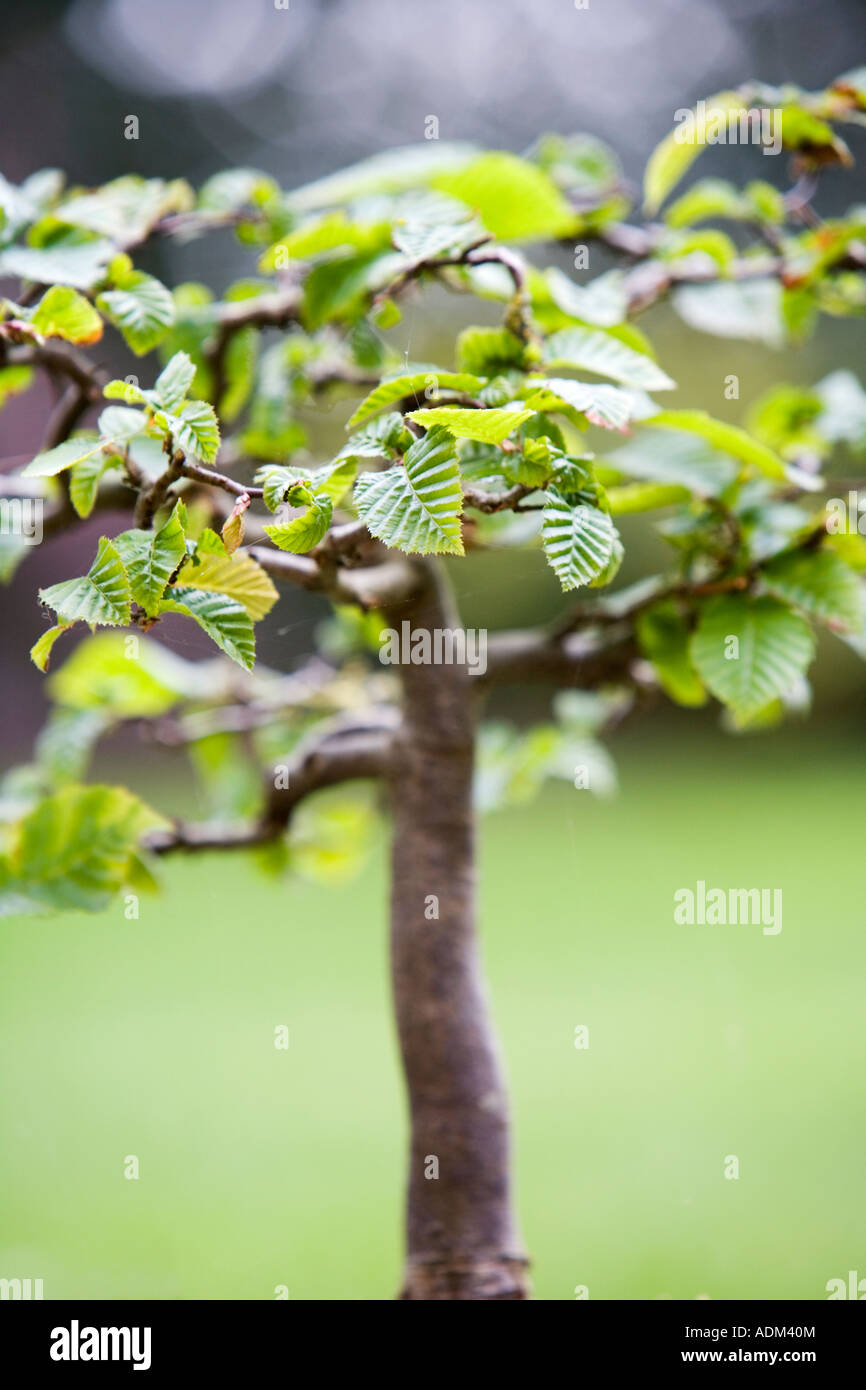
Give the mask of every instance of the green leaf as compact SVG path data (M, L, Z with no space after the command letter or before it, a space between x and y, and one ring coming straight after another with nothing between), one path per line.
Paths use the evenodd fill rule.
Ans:
M155 423L171 435L174 445L186 455L210 464L215 461L220 445L219 427L213 407L203 401L188 401L176 411L155 415Z
M97 555L87 576L62 582L39 591L40 602L54 610L63 623L81 621L101 625L127 625L130 621L130 588L127 574L117 549L108 539L103 537L98 542Z
M484 381L475 375L464 372L455 373L435 367L423 370L405 374L385 380L368 395L357 408L347 424L347 429L353 429L395 401L413 395L417 397L423 393L427 399L434 399L440 390L451 390L463 393L475 393L484 385Z
M0 367L0 408L2 408L10 397L27 391L33 383L34 373L30 366L14 364Z
M8 246L0 254L0 273L46 285L64 284L83 290L89 289L105 278L105 269L116 251L111 242L102 240L70 245L56 244L46 247Z
M559 578L564 591L588 585L604 573L615 555L619 538L615 526L608 515L594 507L579 502L575 505L555 488L549 488L544 512L542 537L544 552L548 562Z
M539 378L531 377L528 384L533 388L525 403L537 411L575 411L586 416L591 423L608 429L625 430L634 412L634 400L627 391L604 384L586 383L567 378Z
M822 484L820 479L787 465L774 451L754 439L740 428L714 419L705 412L695 410L664 411L640 422L645 427L678 429L697 435L719 450L755 468L773 481L790 481L807 490L818 490Z
M110 406L101 412L98 423L100 435L105 446L118 445L122 448L135 436L144 432L147 427L147 419L142 411L124 406Z
M149 718L163 714L183 700L218 700L229 692L220 689L211 664L184 660L162 644L137 633L133 644L124 633L115 630L99 632L84 638L48 683L48 693L55 703L78 710L98 710L116 720L130 718Z
M604 463L627 475L664 484L682 485L699 497L717 496L731 484L737 475L737 465L727 456L710 446L700 437L676 430L659 429L646 433L639 433L632 439L605 455Z
M197 556L183 567L180 576L183 588L194 588L227 595L243 606L252 621L257 622L264 618L278 600L278 593L266 572L251 556L236 552L232 555L215 553Z
M533 238L554 238L568 235L577 225L577 215L551 178L536 166L510 153L496 151L483 154L460 170L435 176L431 182L434 187L462 201L475 211L490 232L503 241Z
M39 670L44 672L48 669L51 653L54 645L60 636L69 628L70 624L65 623L54 626L44 632L30 650L30 657Z
M200 590L190 587L179 586L171 590L172 598L163 600L159 613L176 613L192 617L223 652L245 669L251 670L255 660L255 640L252 622L247 611L242 604L224 594Z
M808 551L798 550L778 556L763 568L762 576L769 590L778 597L836 628L858 630L863 620L863 607L859 582L856 574L839 556L829 551Z
M456 347L456 361L460 371L471 373L481 378L493 377L514 368L522 368L527 359L527 348L516 335L504 328L500 329L470 326L458 335ZM484 384L480 379L476 387L463 389L476 390Z
M633 514L665 507L672 504L689 500L690 494L688 488L677 484L633 483L625 485L606 488L607 499L611 515Z
M624 385L649 390L673 389L676 383L649 357L632 349L617 339L603 332L580 328L566 328L555 333L545 341L542 356L546 365L570 367L608 377Z
M647 164L644 177L644 207L649 214L654 214L706 145L708 135L713 134L714 112L742 111L744 104L742 97L737 92L727 91L706 99L701 111L694 111L655 147Z
M124 401L127 405L148 404L149 395L132 381L113 379L106 384L103 390L103 394L106 399Z
M367 292L375 286L374 269L383 258L380 252L357 254L320 262L308 274L304 283L303 322L308 329L315 330L327 322L338 320L351 321L361 316L367 306ZM389 252L384 254L389 260L394 254Z
M154 396L164 411L175 412L183 403L191 388L196 372L196 367L187 353L181 351L174 353L158 376L154 385Z
M124 789L102 786L71 786L45 799L15 827L7 852L0 859L0 914L62 910L97 911L107 906L114 894L128 882L132 858L142 832L163 822L144 803Z
M690 636L689 628L675 602L667 600L646 609L637 616L636 633L641 653L652 662L662 687L675 702L686 707L699 707L706 703L706 692L693 666L689 650Z
M48 477L55 476L81 462L101 453L104 441L87 438L67 440L51 449L37 455L22 471L23 477Z
M82 344L91 344L102 338L103 326L100 317L88 300L69 286L53 286L47 291L33 311L30 317L31 325L44 337L58 337L70 342Z
M411 411L408 417L427 429L437 425L444 427L454 438L469 439L484 443L499 444L535 413L529 408L511 410L506 408L482 410L470 408L447 407Z
M337 458L356 459L367 457L392 457L397 452L403 452L411 445L413 437L404 424L403 418L397 411L389 413L369 422L351 436L340 452Z
M709 603L704 610L691 642L690 652L695 669L709 689L741 719L749 719L774 699L785 695L807 669L814 653L814 638L808 624L784 604L771 597L720 596Z
M612 327L623 322L627 311L628 298L624 272L617 269L604 273L585 285L577 285L555 266L545 271L545 279L553 301L563 313L601 328Z
M327 531L331 521L334 504L328 495L312 497L311 503L303 514L286 523L263 527L273 542L279 549L296 553L305 553L309 551L322 540Z
M785 328L782 316L782 289L775 279L748 280L677 286L672 297L674 308L688 326L715 336L755 341L777 349L785 342Z
M417 440L405 454L403 464L378 473L364 473L355 485L354 497L361 517L372 535L408 553L463 553L461 525L462 494L454 442L442 426L435 426L421 439Z
M465 142L423 141L414 145L387 150L293 191L289 196L289 207L300 212L329 208L374 194L390 194L414 188L440 171L460 168L476 156L477 148Z
M117 460L105 457L103 454L97 453L73 465L70 471L69 482L69 496L77 515L84 519L92 513L98 492L99 483L106 470L116 466Z
M128 530L115 538L115 545L127 572L132 597L152 618L159 610L159 604L170 579L186 556L186 547L183 527L176 507L169 518L156 532L140 529Z
M246 740L241 735L219 732L192 741L189 745L189 757L206 798L206 809L208 817L225 821L240 821L254 816L260 808L262 793L261 779L257 766L250 759Z
M78 194L63 201L54 211L54 216L61 221L102 235L121 245L130 245L143 241L156 223L168 213L188 209L192 204L192 192L182 180L167 182L160 179L144 179L136 175L125 175L107 183L92 192Z
M340 248L351 248L364 252L382 249L388 245L390 230L388 222L366 223L350 220L344 211L339 210L313 220L294 230L270 247L261 258L258 266L266 272L284 267L288 260L313 260Z
M136 355L145 355L160 343L174 322L175 315L174 302L170 292L159 280L140 271L133 271L124 276L122 287L99 294L96 305L121 331L126 342Z
M487 237L484 229L474 218L467 221L455 223L436 223L409 220L395 225L391 235L394 246L405 255L408 265L417 265L426 262L434 262L440 257L457 255Z
M714 178L709 178L697 181L668 208L664 216L665 223L672 228L683 228L710 218L728 218L738 220L743 216L743 199L739 190L730 181Z

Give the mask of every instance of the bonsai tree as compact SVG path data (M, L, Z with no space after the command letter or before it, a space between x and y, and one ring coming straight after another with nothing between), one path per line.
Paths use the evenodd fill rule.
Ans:
M340 784L379 783L392 827L391 941L395 1014L411 1115L405 1300L527 1298L527 1261L511 1202L508 1101L480 963L476 924L473 783L488 805L564 775L580 790L603 790L609 772L600 738L658 694L688 709L718 699L730 731L768 726L805 701L816 624L862 643L861 575L866 563L855 483L822 477L833 446L864 446L866 395L850 372L836 372L810 389L779 382L737 424L737 378L712 383L726 419L654 399L675 387L635 319L665 298L692 330L778 345L806 337L819 315L861 315L866 304L865 210L823 221L812 206L821 168L851 162L838 125L866 122L866 69L815 93L753 85L699 102L648 160L641 217L612 153L595 138L544 136L527 157L435 142L384 154L287 195L266 175L243 167L215 175L201 187L127 175L94 189L66 188L55 170L1 188L0 269L12 296L0 302L0 400L27 390L41 373L56 387L56 401L27 465L3 478L3 560L7 576L32 546L100 514L106 522L87 571L40 590L31 658L47 677L52 711L31 763L6 775L0 892L6 913L102 909L120 893L131 915L165 854L250 852L267 872L290 874L301 854L340 855L371 802L328 800ZM556 621L518 632L463 629L450 578L478 552L512 545L532 549L567 594ZM86 783L89 755L102 735L130 723L187 752L213 801L205 824L170 817L124 788ZM169 288L135 262L158 238L188 240L230 228L249 271L219 294L197 281ZM280 672L255 664L255 629L292 585L328 598L334 609L306 663ZM408 360L400 336L401 311L433 285L465 297L465 324L443 365ZM794 169L786 184L700 179L673 200L673 190L707 143L756 143ZM658 529L668 548L668 571L612 589L624 553L616 519L632 513ZM550 717L530 729L483 723L488 693L527 681L548 688ZM212 660L185 661L157 639L163 623L199 625L216 649ZM304 433L320 406L346 403L346 441L326 455ZM142 361L137 373L111 375L104 364L114 333Z

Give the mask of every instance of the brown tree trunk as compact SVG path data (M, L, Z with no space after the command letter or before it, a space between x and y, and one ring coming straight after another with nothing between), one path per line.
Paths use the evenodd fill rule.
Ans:
M508 1105L500 1055L489 1012L475 928L474 824L471 799L474 749L473 678L460 665L402 665L404 717L392 780L394 820L391 947L396 1018L409 1098L411 1130L408 1189L408 1249L402 1300L499 1300L528 1298L526 1261L512 1212ZM422 591L409 604L389 612L388 621L396 630L408 619L413 633L459 626L441 572L425 564Z

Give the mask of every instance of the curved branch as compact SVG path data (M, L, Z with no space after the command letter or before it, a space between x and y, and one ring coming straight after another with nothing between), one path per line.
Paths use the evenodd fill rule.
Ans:
M256 822L226 826L177 822L169 831L154 831L144 839L143 848L160 855L182 850L192 852L198 851L254 848L275 841L285 832L298 805L310 794L348 781L386 777L389 771L393 741L392 723L397 716L395 712L383 717L379 725L340 722L330 724L328 733L301 745L287 771L286 786L272 787L262 816Z
M562 635L536 630L516 630L492 636L488 642L487 671L477 679L482 689L498 683L538 681L585 689L594 689L606 684L635 684L632 665L640 656L630 629L614 634L571 633Z

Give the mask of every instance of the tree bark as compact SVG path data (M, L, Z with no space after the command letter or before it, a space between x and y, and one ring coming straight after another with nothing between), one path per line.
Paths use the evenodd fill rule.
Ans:
M499 1050L491 1020L475 928L475 877L472 793L474 738L474 683L465 666L403 664L404 713L393 760L392 793L394 817L391 948L396 1020L408 1092L411 1124L408 1188L408 1247L402 1300L500 1300L528 1298L527 1262L512 1213L508 1102ZM408 619L413 633L460 626L441 571L424 563L419 591L411 601L388 611L388 622L397 630Z

